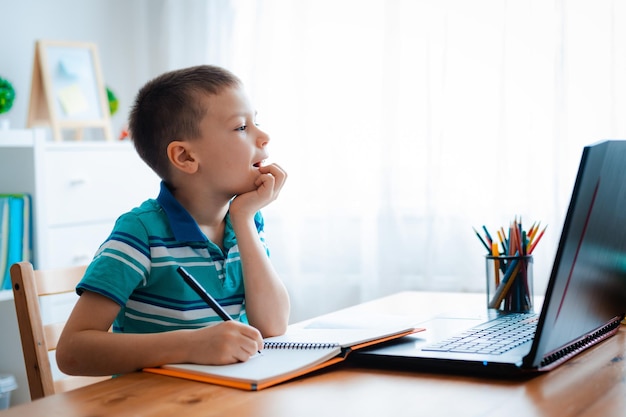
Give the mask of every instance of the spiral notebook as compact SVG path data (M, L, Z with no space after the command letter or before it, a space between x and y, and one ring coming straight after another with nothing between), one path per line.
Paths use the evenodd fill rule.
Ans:
M347 328L319 328L315 326L289 330L285 335L265 339L263 349L247 361L225 365L170 364L155 368L145 368L145 372L160 374L253 391L264 389L332 365L345 360L351 351L381 343L423 330L402 324L383 327L345 329Z

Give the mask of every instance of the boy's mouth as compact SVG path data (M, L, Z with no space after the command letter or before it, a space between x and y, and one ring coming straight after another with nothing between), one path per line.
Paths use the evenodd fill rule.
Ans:
M252 165L256 168L260 168L263 164L264 161L259 161L257 162Z

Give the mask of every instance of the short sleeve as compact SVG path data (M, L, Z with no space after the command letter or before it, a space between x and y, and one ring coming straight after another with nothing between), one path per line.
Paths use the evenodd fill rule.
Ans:
M85 275L77 287L77 292L80 296L84 290L95 292L113 300L121 306L125 305L131 293L138 287L146 284L146 280L149 274L150 262L150 255L148 235L146 229L140 219L131 212L123 215L118 219L110 236L101 246L93 260L87 269Z

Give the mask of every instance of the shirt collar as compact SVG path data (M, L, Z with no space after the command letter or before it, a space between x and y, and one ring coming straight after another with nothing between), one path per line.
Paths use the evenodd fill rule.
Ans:
M207 241L208 239L200 229L197 223L189 213L175 198L165 183L161 180L160 191L157 200L163 209L168 219L176 240L181 241Z

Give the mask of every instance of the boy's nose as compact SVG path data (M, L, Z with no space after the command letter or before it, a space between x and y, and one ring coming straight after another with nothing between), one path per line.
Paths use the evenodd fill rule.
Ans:
M259 147L263 147L267 145L269 143L270 139L269 135L267 134L263 131L259 129L258 132L257 140L257 144Z

